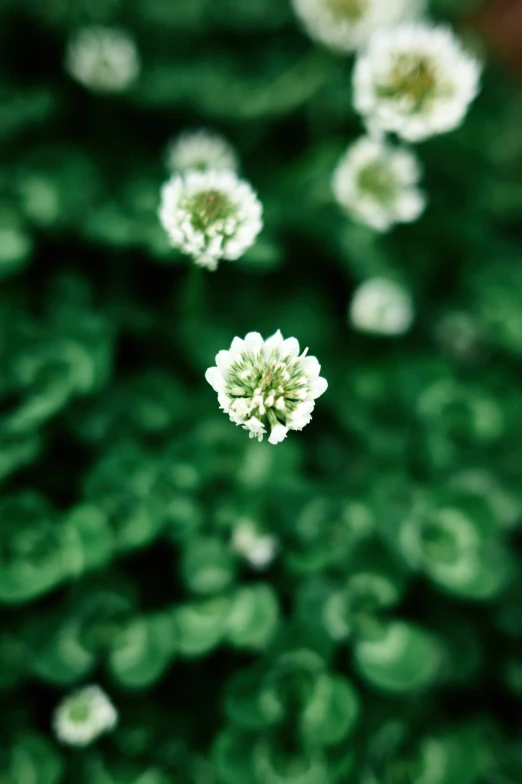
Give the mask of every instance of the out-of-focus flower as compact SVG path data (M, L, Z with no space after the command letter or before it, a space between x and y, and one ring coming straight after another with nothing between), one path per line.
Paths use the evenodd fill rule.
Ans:
M216 269L220 259L236 260L253 244L262 227L262 206L251 186L231 171L210 171L206 172L190 171L184 175L174 176L163 186L159 216L173 246L192 256L197 264L212 270Z
M319 375L321 366L315 357L307 356L307 348L301 355L298 341L294 338L283 339L279 329L271 338L264 340L258 332L248 333L244 339L234 338L229 351L220 351L216 357L216 367L208 368L205 377L217 393L220 406L229 416L231 420L250 432L250 436L262 441L264 435L269 432L269 443L276 444L285 439L289 430L300 430L310 422L316 399L326 391L327 381Z
M140 61L138 52L134 41L126 31L118 28L94 26L78 30L68 43L65 59L65 68L74 79L93 91L102 92L120 92L128 88L136 79L140 71Z
M232 538L232 546L235 551L242 556L256 569L262 569L268 566L274 560L278 547L278 543L276 538L270 535L261 533L253 522L247 520L243 520L235 527Z
M359 54L354 71L354 103L356 110L366 117L370 127L395 133L410 141L417 141L454 129L462 123L469 105L479 91L480 66L476 58L467 52L459 40L449 28L419 22L402 24L396 27L378 31L371 38L366 49Z
M102 734L113 729L117 722L117 712L104 691L96 685L91 685L83 688L66 697L57 707L54 713L53 722L55 732L58 739L65 743L76 746L86 746Z
M413 303L409 294L404 288L394 281L383 278L375 278L364 282L356 289L350 306L349 313L350 320L354 327L361 331L390 336L404 334L410 327L414 317Z
M332 49L341 52L350 52L367 42L374 31L384 26L393 25L402 20L415 18L420 15L424 8L424 0L292 0L295 10L309 35Z
M397 222L411 222L418 218L425 208L426 200L424 193L417 187L420 176L420 169L416 158L412 152L402 148L395 148L380 139L368 137L363 137L348 148L336 168L333 179L333 189L339 204L355 219L379 231L386 231Z
M239 164L237 156L232 146L226 139L214 132L206 129L200 129L193 131L185 131L171 141L167 148L166 157L167 166L172 173L183 174L191 170L204 171L237 171Z

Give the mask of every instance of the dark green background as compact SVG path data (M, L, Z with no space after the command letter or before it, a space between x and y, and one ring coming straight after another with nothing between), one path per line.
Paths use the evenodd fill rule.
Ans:
M522 110L520 92L498 65L486 65L483 90L461 129L418 146L430 204L421 220L382 237L347 220L332 201L329 177L340 154L363 130L350 105L351 61L318 48L299 30L286 0L2 0L0 19L0 626L0 783L5 784L282 784L518 784L522 779L520 731L522 609L520 603L522 288L520 225L522 202ZM256 245L237 263L222 262L216 274L200 270L169 248L156 215L166 142L182 129L204 125L229 137L264 205L265 229ZM223 415L203 375L218 350L253 329L268 337L278 328L317 355L329 384L309 426L276 447L251 441ZM125 96L97 96L71 81L61 66L69 33L89 22L128 27L142 55L143 75ZM392 341L358 334L347 323L346 308L357 283L376 274L403 281L414 297L417 317L410 334ZM102 684L121 714L117 730L86 751L68 750L52 739L51 710L70 689L90 681ZM229 550L231 531L246 516L280 539L280 554L267 572L256 573ZM464 24L472 3L433 1L432 15L453 22L487 58L485 46Z

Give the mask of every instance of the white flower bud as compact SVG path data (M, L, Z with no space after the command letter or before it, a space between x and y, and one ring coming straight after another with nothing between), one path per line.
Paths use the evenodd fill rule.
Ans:
M396 148L382 140L369 137L362 137L350 146L339 162L333 177L333 189L337 200L343 209L354 219L369 226L378 231L387 231L396 223L414 221L423 212L426 201L424 193L417 187L420 176L420 168L413 152L402 148Z
M140 71L139 55L134 41L124 29L93 26L78 30L68 43L65 59L65 67L72 78L95 92L121 92L128 88L136 79Z
M102 734L113 729L117 722L117 714L116 710L103 690L94 684L83 688L66 697L55 709L53 720L54 729L58 739L65 743L76 746L86 746Z
M398 283L382 278L373 278L360 285L355 292L350 308L350 319L355 328L361 331L390 336L404 334L410 327L414 317L413 304L410 296Z

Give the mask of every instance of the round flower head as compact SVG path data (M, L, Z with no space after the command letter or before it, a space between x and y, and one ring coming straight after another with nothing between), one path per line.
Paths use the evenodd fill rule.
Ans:
M173 177L163 186L159 216L173 246L192 256L197 264L215 270L220 259L236 260L253 244L262 227L262 205L248 183L240 179L231 171L210 171L206 172L190 171L186 174Z
M420 176L419 166L413 153L405 149L392 147L383 140L367 137L363 137L348 148L338 164L333 177L333 188L335 196L340 205L355 219L379 231L386 231L396 223L414 221L424 210L426 201L423 193L417 186Z
M140 69L139 55L135 43L126 31L120 29L94 26L79 30L70 41L67 48L65 60L66 69L73 78L91 90L99 92L115 92L124 91L138 76Z
M367 42L373 32L381 27L395 24L399 21L419 16L424 7L424 0L292 0L296 12L310 36L337 52L350 52Z
M216 358L216 367L208 368L205 377L217 393L220 406L229 416L232 421L250 432L250 437L257 437L260 442L266 433L270 443L277 444L285 438L289 430L301 430L310 422L316 399L326 391L327 381L319 375L320 366L316 358L307 356L307 349L301 354L296 338L283 339L281 332L277 331L272 337L264 341L260 334L255 332L247 334L245 340L235 337L229 351L220 351Z
M255 569L262 569L268 566L275 558L278 547L278 543L275 537L261 533L251 521L247 520L243 520L234 530L232 540L232 547L238 554L243 556Z
M217 134L205 129L193 131L185 131L172 141L167 147L166 160L169 170L175 173L183 174L191 170L206 171L210 170L219 171L236 171L239 167L237 156L233 148L226 139Z
M76 746L86 746L102 734L114 728L117 722L117 712L107 696L99 686L91 685L83 688L66 697L55 709L53 720L54 728L56 735L62 742Z
M410 296L399 284L385 278L375 278L362 283L356 290L351 303L349 314L351 322L355 328L361 331L390 336L403 334L408 330L412 323L414 317L413 304Z
M405 23L396 27L378 31L371 39L366 49L358 57L354 71L354 106L364 116L372 128L393 132L410 141L420 141L433 135L449 131L460 125L479 88L480 67L477 60L465 51L461 43L449 28L431 26L424 23Z

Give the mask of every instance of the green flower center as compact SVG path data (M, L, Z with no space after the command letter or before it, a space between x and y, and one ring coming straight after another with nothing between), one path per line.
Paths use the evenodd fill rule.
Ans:
M327 0L327 7L334 16L354 22L358 21L363 15L366 9L367 4L366 0Z
M225 193L217 190L208 190L196 194L188 199L184 206L191 216L191 221L193 228L199 231L206 231L211 225L221 221L226 221L234 215L235 211L235 206Z
M78 724L84 723L90 719L91 715L91 707L88 701L84 699L76 699L70 706L68 712L68 717L71 722Z
M308 397L309 389L309 381L303 370L301 360L296 357L281 357L277 351L272 354L267 361L262 351L255 355L244 354L231 365L228 373L225 391L231 399L244 399L251 407L250 413L262 421L267 410L275 408L282 412L291 413L301 401ZM274 411L268 411L269 424L275 424Z
M373 197L383 204L390 204L395 200L396 192L396 181L389 167L379 161L375 161L362 168L359 172L358 179L358 185L361 191Z
M432 61L424 55L416 55L406 54L398 58L387 85L380 88L380 94L384 97L394 97L406 98L411 105L413 111L421 110L424 105L434 97L438 87L438 83Z

